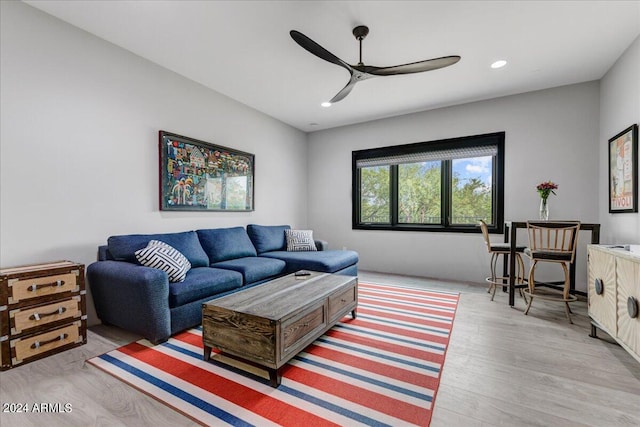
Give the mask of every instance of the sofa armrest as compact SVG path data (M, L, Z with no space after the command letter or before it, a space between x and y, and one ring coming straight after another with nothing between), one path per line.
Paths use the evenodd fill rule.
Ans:
M160 270L121 261L108 261L94 262L87 267L87 280L91 291L97 314L103 323L114 325L139 334L154 343L165 341L170 336L171 332L169 301L169 285L167 273Z
M110 253L107 245L102 245L98 247L98 255L97 260L100 261L113 260L113 258Z
M315 239L317 240L314 240L316 248L319 251L329 250L329 245L327 241L321 240Z

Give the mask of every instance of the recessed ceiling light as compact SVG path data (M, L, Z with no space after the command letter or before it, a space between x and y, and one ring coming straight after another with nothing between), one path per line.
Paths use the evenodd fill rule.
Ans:
M321 106L326 108L331 106L332 104L329 102L324 102L320 104L322 105Z
M507 63L507 61L505 60L498 60L491 64L491 68L496 69L504 67Z

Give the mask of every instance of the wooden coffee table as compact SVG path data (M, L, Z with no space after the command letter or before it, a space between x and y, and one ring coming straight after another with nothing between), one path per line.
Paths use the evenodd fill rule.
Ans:
M210 360L211 348L217 348L225 355L268 370L271 386L278 387L281 381L280 369L285 363L327 331L349 312L356 319L357 299L357 277L312 272L304 279L296 278L293 274L204 303L203 310L202 332L204 348L204 360Z

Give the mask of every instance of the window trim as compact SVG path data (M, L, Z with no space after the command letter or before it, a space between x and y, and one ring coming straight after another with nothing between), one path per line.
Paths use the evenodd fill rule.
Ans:
M480 229L476 224L462 225L449 225L445 217L444 224L398 224L398 213L397 166L390 169L390 224L363 224L359 222L361 204L360 195L361 183L359 169L356 163L360 160L430 151L436 151L468 147L483 146L496 146L495 164L492 171L493 199L492 204L495 223L488 226L490 233L504 233L504 189L505 131L493 133L453 138L433 141L399 145L352 151L352 229L371 230L446 232L479 233ZM445 209L445 214L450 214L450 188L451 182L446 178L452 174L444 169L451 168L451 159L445 162L442 171L442 181L441 204Z

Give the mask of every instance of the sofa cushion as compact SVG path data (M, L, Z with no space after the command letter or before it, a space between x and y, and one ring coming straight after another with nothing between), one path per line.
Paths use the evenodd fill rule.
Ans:
M356 264L358 261L358 253L353 251L331 250L326 251L304 252L274 251L261 254L260 257L266 257L278 259L285 261L287 265L286 274L303 269L329 273L333 273L349 266Z
M151 240L146 247L135 252L135 255L140 264L161 270L167 273L170 282L183 282L187 273L190 269L191 265L187 258L174 248L166 243L156 240Z
M279 259L256 257L245 257L219 262L212 265L212 267L233 270L242 274L244 279L244 284L248 284L270 278L274 276L279 275L285 271L286 263Z
M151 240L159 240L175 248L187 258L193 267L205 267L209 265L209 260L200 243L197 234L193 231L188 232L155 234L136 234L112 236L108 238L108 250L114 260L139 264L135 256L135 252L146 247Z
M209 297L214 298L217 294L241 287L242 283L242 275L237 272L229 270L206 267L198 267L190 270L183 282L169 283L169 304L170 308L181 306L188 303Z
M317 251L313 237L313 233L312 230L285 230L286 244L286 251Z
M253 224L249 224L247 227L247 232L252 242L256 249L258 254L265 252L276 251L282 251L286 250L285 230L290 229L290 225L265 226Z
M238 258L256 256L257 252L250 239L246 231L243 227L209 229L197 230L197 235L204 250L209 259L210 265L219 262Z

